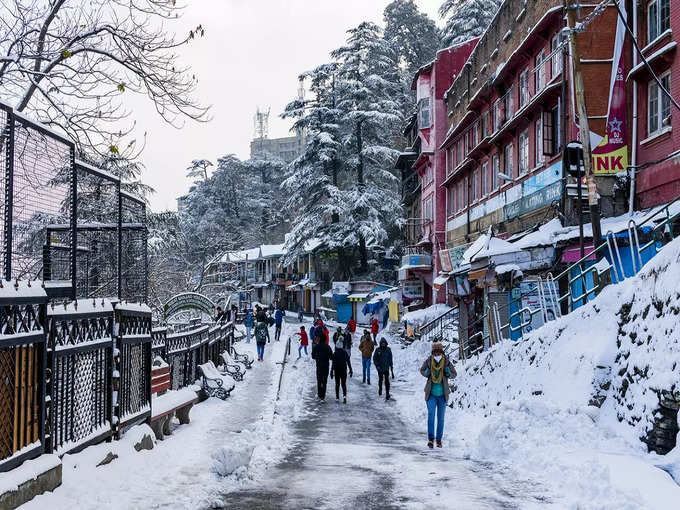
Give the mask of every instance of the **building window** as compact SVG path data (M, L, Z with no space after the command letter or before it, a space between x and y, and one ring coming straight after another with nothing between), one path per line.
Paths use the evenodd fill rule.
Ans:
M487 111L482 114L481 119L481 135L482 139L489 135L489 115L488 111Z
M654 0L649 3L647 8L648 22L648 44L653 41L670 28L670 0Z
M543 144L542 121L542 116L540 116L536 119L535 124L535 167L543 163L545 159L543 151Z
M529 168L529 133L528 129L520 133L518 141L519 148L518 159L518 163L519 175L522 175L528 172Z
M430 197L425 201L424 205L423 216L426 221L428 221L426 220L432 221L433 217L433 207L432 198Z
M446 161L447 175L449 175L453 169L454 165L453 163L454 161L454 151L453 147L449 147L447 150L446 155L447 160Z
M551 68L551 78L553 78L562 72L562 51L556 51L560 45L560 34L559 32L551 38L551 53L552 55L550 64Z
M457 207L458 212L464 208L464 199L463 186L463 182L462 180L457 183L457 201L456 199Z
M500 157L499 153L494 153L492 160L492 186L494 190L499 189L499 179L498 175L500 171Z
M456 189L453 185L452 187L448 188L448 214L451 215L455 214L456 210L455 205L456 207L455 199L456 193Z
M554 156L560 151L560 134L559 130L560 126L560 108L559 104L551 110L543 112L543 125L542 129L543 133L543 152L545 155Z
M430 184L433 180L433 168L428 166L425 171L423 178L423 187L424 187Z
M475 170L472 174L472 200L475 201L479 199L479 170Z
M504 174L512 179L514 176L514 166L513 155L513 145L514 144L510 143L504 147Z
M462 163L463 155L463 143L462 139L457 142L456 147L456 166L460 165Z
M488 162L483 162L481 170L481 195L485 197L488 193L489 166Z
M648 83L648 135L652 135L661 131L671 124L670 113L670 98L658 85L655 80ZM664 88L670 93L670 74L666 73L665 75L661 76L660 81Z
M431 127L431 121L430 98L424 98L420 100L419 107L419 129L426 129Z
M529 98L529 72L527 68L520 73L519 78L519 106L520 108L528 102Z
M535 61L534 82L536 94L543 89L546 83L545 62L545 50L541 50L538 54Z

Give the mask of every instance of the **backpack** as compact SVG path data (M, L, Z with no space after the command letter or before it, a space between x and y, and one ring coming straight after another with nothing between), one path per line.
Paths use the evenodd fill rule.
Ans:
M269 326L270 326L274 325L275 321L270 315L267 319L267 322Z
M264 323L260 323L256 326L255 330L256 342L259 343L266 343L267 339L267 335L268 331L266 326Z

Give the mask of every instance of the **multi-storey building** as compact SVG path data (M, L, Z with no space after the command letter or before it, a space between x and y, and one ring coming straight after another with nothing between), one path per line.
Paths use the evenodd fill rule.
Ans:
M527 230L557 215L561 204L564 212L572 221L578 208L588 207L585 190L582 202L577 203L571 191L577 181L563 172L562 151L564 143L579 138L571 99L570 66L564 66L562 36L566 15L560 0L506 0L501 7L446 95L450 128L442 146L446 151L447 224L446 233L449 249L468 244L480 233L492 227L496 235L507 236ZM610 85L617 20L617 10L612 6L593 19L577 37L584 52L581 58L589 124L594 151L602 152L597 183L602 215L609 216L625 211L625 199L613 175L626 170L625 158L618 159L610 166L604 150L609 146L602 141L609 132ZM585 16L593 9L584 5L579 16ZM618 134L629 130L617 120Z
M677 98L680 87L680 71L676 57L680 27L680 11L671 9L671 0L642 0L633 3L635 12L631 24L637 24L638 45L659 81L657 81L635 51L632 52L633 66L627 76L633 87L632 100L633 118L637 118L637 126L633 133L631 163L636 170L636 208L644 208L670 201L680 196L680 132L677 128L680 122L680 111L675 107L663 88Z
M292 162L296 158L301 155L305 147L305 137L303 131L294 136L279 138L261 138L253 139L250 144L250 158L266 156L271 156L279 158L288 163Z
M400 274L404 300L422 300L426 304L444 301L446 296L442 289L437 287L435 280L442 267L438 252L445 248L445 226L446 194L441 185L446 176L446 154L440 147L445 138L448 127L446 105L444 99L446 90L460 71L478 40L473 40L439 51L433 61L420 69L413 79L412 88L415 93L418 107L418 114L410 120L405 132L409 148L402 153L397 163L402 172L402 198L408 213L406 229L406 254L403 259Z

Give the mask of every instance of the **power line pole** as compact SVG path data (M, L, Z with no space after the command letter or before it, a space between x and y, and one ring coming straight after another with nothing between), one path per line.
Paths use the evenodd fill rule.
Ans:
M597 189L593 172L589 125L586 108L584 88L581 66L579 46L574 29L576 25L576 11L579 7L577 3L570 3L567 9L567 15L570 32L571 50L575 96L575 106L578 117L580 134L583 150L584 173L586 177L589 209L590 211L594 249L602 243L602 237L599 206Z

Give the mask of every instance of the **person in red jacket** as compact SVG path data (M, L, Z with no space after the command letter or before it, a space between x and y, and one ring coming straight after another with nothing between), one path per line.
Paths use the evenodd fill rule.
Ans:
M303 347L306 355L308 357L308 352L307 348L308 344L308 336L306 331L304 325L300 327L300 331L294 334L300 336L300 343L298 351L298 360L301 356L301 354Z
M356 322L352 316L347 324L348 330L349 328L350 333L354 334L356 330Z
M377 335L379 331L379 324L377 318L374 317L371 324L371 332L373 336L374 345L377 345Z

